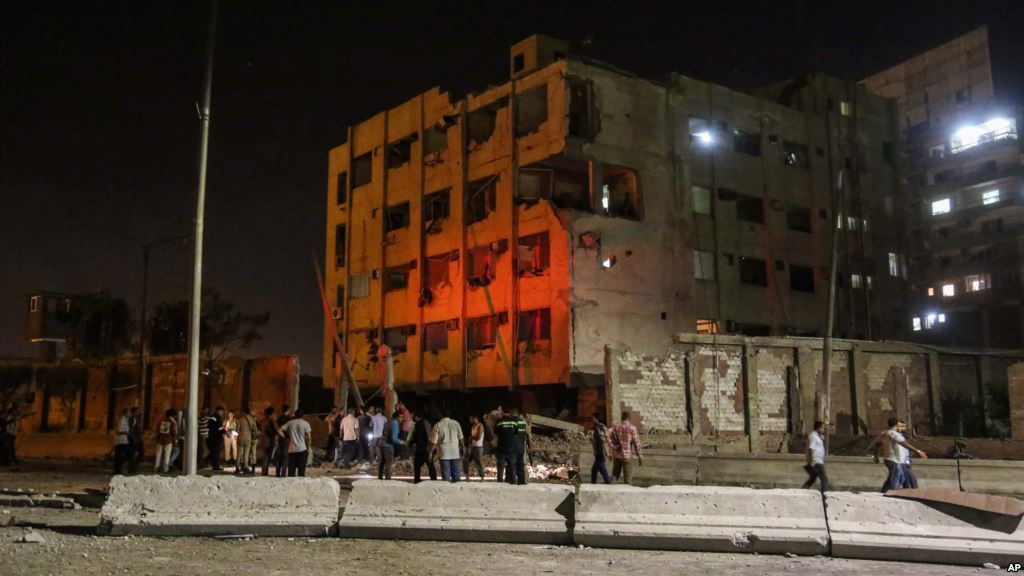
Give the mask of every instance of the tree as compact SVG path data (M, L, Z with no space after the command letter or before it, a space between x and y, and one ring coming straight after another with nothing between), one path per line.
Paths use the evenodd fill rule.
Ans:
M233 303L223 298L216 289L204 287L202 297L202 312L200 326L200 348L203 366L203 374L207 382L215 385L221 383L224 371L217 364L231 353L248 348L263 337L259 331L269 323L269 313L248 313L241 310ZM154 354L178 354L188 352L188 330L190 307L188 301L159 304L149 326L151 348Z
M108 290L102 290L84 294L76 298L70 312L71 332L67 342L67 356L72 359L95 359L114 358L131 349L135 325L131 308L123 298L112 296Z

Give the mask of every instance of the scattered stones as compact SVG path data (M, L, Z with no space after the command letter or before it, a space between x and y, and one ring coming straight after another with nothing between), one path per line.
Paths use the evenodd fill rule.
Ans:
M45 544L46 540L39 534L35 531L29 530L19 539L18 538L17 542L22 543Z

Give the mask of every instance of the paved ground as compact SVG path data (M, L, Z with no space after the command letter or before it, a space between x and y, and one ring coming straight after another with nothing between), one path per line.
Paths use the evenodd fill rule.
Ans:
M601 550L550 546L289 538L226 541L202 538L110 538L91 535L98 520L98 505L110 474L100 464L34 460L15 470L0 468L0 490L18 489L75 496L85 506L79 510L23 508L0 509L0 526L8 523L13 515L15 526L0 527L0 574L7 576L54 574L81 576L122 574L166 576L170 574L235 575L240 573L305 575L386 574L390 576L441 574L448 576L467 574L557 574L561 576L580 576L592 574L645 575L756 575L819 576L823 574L852 575L917 576L1002 573L981 568L847 560L817 557L793 557L752 555ZM19 543L26 534L43 539L41 543Z

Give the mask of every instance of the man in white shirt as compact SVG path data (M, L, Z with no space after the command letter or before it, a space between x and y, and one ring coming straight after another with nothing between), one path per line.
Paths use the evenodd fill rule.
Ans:
M302 411L297 409L294 418L283 425L278 431L279 436L288 439L288 466L289 476L293 477L297 475L304 478L311 442L311 425L304 420Z
M125 408L119 421L114 442L114 474L125 474L125 469L130 458L130 441L129 436L131 429L131 421L130 408Z
M349 467L356 456L356 451L359 439L359 428L358 419L353 411L347 411L344 417L341 421L341 438L342 444L340 461L342 466Z
M825 424L821 421L815 421L813 429L808 436L808 444L806 452L807 458L807 463L804 468L810 478L803 485L804 490L812 487L815 481L820 479L820 489L822 493L828 489L828 478L824 467L825 451L823 436L825 433Z
M370 440L370 444L372 449L374 461L378 460L380 452L379 447L379 440L383 436L385 428L388 423L388 418L382 412L380 406L371 408L372 414L371 419L373 436Z
M890 417L888 421L888 429L877 437L869 446L869 450L876 446L880 449L875 452L875 461L884 456L884 463L888 470L887 478L880 491L884 493L892 489L901 489L904 484L904 462L909 456L909 452L914 452L923 458L927 458L927 454L907 443L904 436L900 432L901 427L906 425L896 417Z
M442 479L454 483L460 482L460 448L463 443L464 437L461 425L456 421L450 418L450 410L446 407L444 411L444 417L435 425L433 430L434 442L441 464Z

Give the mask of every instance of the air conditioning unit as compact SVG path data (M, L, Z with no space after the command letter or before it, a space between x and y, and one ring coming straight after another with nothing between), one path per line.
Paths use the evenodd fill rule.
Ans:
M339 320L343 318L343 307L334 307L331 311L331 315L334 320Z
M455 318L457 319L452 319L445 321L445 326L447 330L452 331L459 329L459 319Z
M335 260L335 264L336 268L339 268L344 267L344 256L337 256Z

